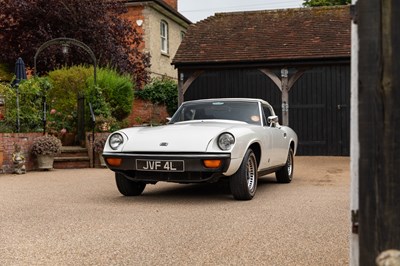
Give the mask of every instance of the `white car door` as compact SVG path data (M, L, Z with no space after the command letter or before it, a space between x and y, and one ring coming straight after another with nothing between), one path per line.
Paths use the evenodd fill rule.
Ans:
M280 125L276 122L269 122L268 117L275 115L273 111L271 106L266 105L262 105L263 113L263 126L266 134L270 136L271 148L270 146L271 151L270 158L270 167L284 164L286 162L287 154L287 137L286 133L282 130Z

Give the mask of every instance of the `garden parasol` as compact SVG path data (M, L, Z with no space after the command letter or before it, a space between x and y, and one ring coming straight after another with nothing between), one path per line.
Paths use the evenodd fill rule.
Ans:
M18 134L20 130L19 109L19 89L18 89L20 81L26 79L27 79L25 65L22 59L22 58L19 57L16 62L15 67L15 71L16 79L14 80L14 84L13 84L16 89L16 96L17 114L17 118L16 125L17 130Z

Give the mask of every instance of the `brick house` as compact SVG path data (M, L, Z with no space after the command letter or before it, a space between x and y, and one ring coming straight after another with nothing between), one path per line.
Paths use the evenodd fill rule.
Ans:
M166 76L173 79L177 79L177 71L171 64L173 58L191 22L177 11L178 0L127 0L127 4L128 11L125 15L133 24L136 29L143 34L144 39L143 50L150 53L151 57L151 66L149 70L152 77L157 77Z
M129 0L127 3L128 11L125 16L130 20L138 31L143 34L144 41L142 49L151 54L151 66L149 70L151 77L166 77L177 80L177 71L172 65L172 60L191 22L177 11L178 4L178 0ZM144 123L162 123L168 115L165 106L154 106L151 102L146 102L140 99L135 99L133 109L128 121L132 125Z
M351 29L350 6L336 6L334 7L304 8L226 13L219 13L190 26L186 35L172 62L178 70L180 101L216 97L248 97L265 99L272 104L282 123L288 125L296 131L299 137L299 146L298 153L304 155L349 155L350 129L350 75Z

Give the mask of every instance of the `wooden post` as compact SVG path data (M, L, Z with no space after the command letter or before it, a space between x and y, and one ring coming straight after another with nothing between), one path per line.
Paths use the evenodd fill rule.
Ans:
M186 80L185 82L184 79L185 78L183 72L179 72L179 76L178 91L179 94L177 95L179 96L178 101L179 106L183 103L184 99L184 95L189 87L200 75L204 73L204 70L198 70L190 75Z
M286 126L290 125L289 124L289 99L288 74L288 70L287 68L283 68L282 70L281 68L281 79L282 103L282 124Z
M350 128L351 136L350 140L351 146L350 152L351 160L350 167L351 171L350 200L350 212L352 220L350 242L350 257L349 266L359 266L359 247L358 224L358 218L359 204L358 200L359 196L359 151L358 120L358 59L359 45L357 21L354 5L358 0L353 0L352 13L353 15L352 19L351 60L351 102L350 106L351 108Z
M376 0L358 1L357 5L358 15L359 55L359 83L359 120L359 139L360 147L359 170L359 221L360 265L375 265L375 261L380 252L390 249L400 249L400 128L400 28L398 24L398 14L400 14L400 1L394 0L381 1Z
M280 79L271 69L258 69L263 73L269 77L276 85L283 95L281 96L282 102L282 125L289 126L289 92L297 80L303 75L306 70L305 68L297 70L289 79L288 68L281 68L281 75Z
M183 73L180 71L178 71L178 106L179 106L183 103L184 97L183 87L184 83L184 73Z

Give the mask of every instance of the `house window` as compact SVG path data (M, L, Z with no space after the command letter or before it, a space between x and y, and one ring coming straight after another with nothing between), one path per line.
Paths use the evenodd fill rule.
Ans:
M169 42L168 29L168 25L165 21L161 21L160 26L161 45L161 52L167 54L169 53Z
M181 40L183 40L186 34L184 31L181 31Z

